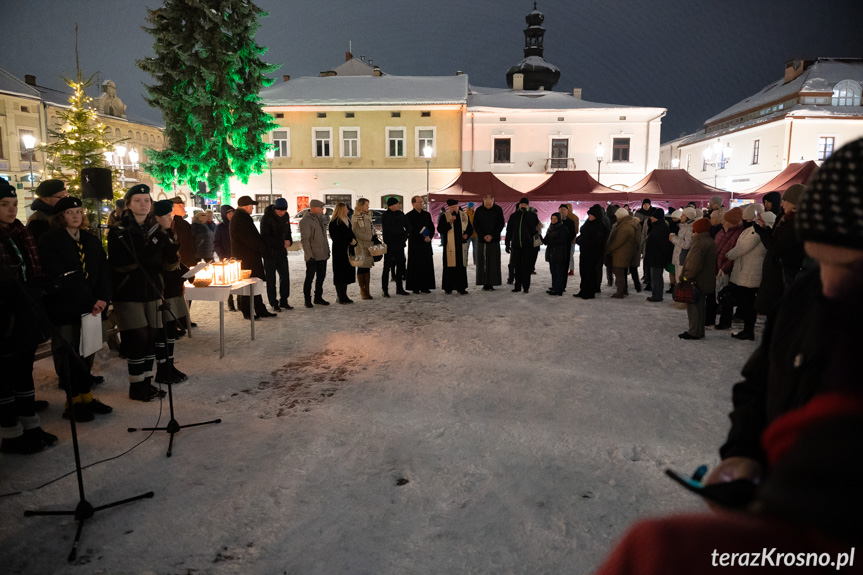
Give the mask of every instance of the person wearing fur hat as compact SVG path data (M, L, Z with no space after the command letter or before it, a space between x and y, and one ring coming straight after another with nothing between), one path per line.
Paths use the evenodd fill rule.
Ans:
M633 255L638 250L638 237L636 233L636 227L630 223L632 217L627 209L619 208L615 213L616 222L610 233L605 250L611 257L615 278L616 291L611 297L617 299L622 299L628 295L627 276Z
M158 332L162 325L162 317L159 307L163 293L162 271L163 247L157 232L160 228L152 212L152 203L149 186L138 184L129 189L125 196L126 209L117 226L109 230L107 242L108 248L108 262L111 269L113 302L114 311L127 359L130 399L147 402L164 396L164 392L152 385Z
M749 225L740 235L734 247L725 256L734 263L729 279L733 298L737 306L737 316L744 320L744 330L731 335L737 339L754 341L754 329L756 318L755 304L757 291L761 283L763 260L767 250L763 245L754 225ZM757 212L756 204L748 204L743 211L744 223L749 218L755 221Z
M467 241L473 232L473 228L467 216L459 207L458 201L450 198L447 202L447 207L439 216L437 227L444 245L443 256L442 288L448 295L454 290L463 295L467 295Z
M267 248L263 259L266 278L266 286L269 303L274 312L293 309L288 302L290 291L290 277L287 253L287 249L294 242L291 234L287 200L283 198L277 198L273 205L267 206L260 221L260 235ZM277 274L278 276L278 300L277 297Z
M94 398L91 389L94 354L83 357L78 354L83 315L103 316L111 298L111 276L100 240L87 231L88 221L80 199L69 196L57 201L49 230L38 241L39 251L47 286L43 300L45 309L55 328L51 340L52 355L61 387L69 389L72 403L67 405L63 416L81 422L94 420L94 414L108 414L113 409Z
M580 288L578 293L573 295L582 299L593 299L598 291L597 286L601 284L601 268L604 256L605 247L609 232L602 219L604 212L600 205L595 204L588 211L588 219L581 228L580 233L576 240L579 247L580 256L579 261Z
M54 206L61 199L69 195L65 182L58 179L50 179L40 182L35 191L37 199L32 202L30 208L33 212L27 222L27 228L33 236L36 242L50 227L50 222L51 218L54 214Z
M0 359L3 367L0 388L0 453L33 454L57 443L57 437L43 430L35 407L35 390L32 372L37 346L47 337L38 320L37 306L42 307L39 297L43 276L38 250L32 235L17 218L18 202L15 188L4 179L0 177L0 325L5 326L0 332Z
M671 263L676 269L683 266L692 242L692 224L698 217L696 210L691 207L686 207L685 209L676 211L672 215L672 220L677 215L678 221L676 233L670 233L669 238L674 247ZM671 276L672 291L675 282L675 278Z
M709 301L715 301L717 248L716 244L709 234L710 224L708 218L698 218L692 225L692 239L689 253L684 264L679 268L678 279L680 283L692 283L696 289L694 301L687 304L688 330L678 335L682 339L700 339L704 337L707 318L706 307Z
M779 418L828 394L863 391L863 380L860 376L859 355L863 345L863 298L863 210L863 138L844 146L832 154L810 180L809 187L796 198L794 225L808 255L815 260L816 265L801 274L784 295L778 307L768 316L761 344L745 364L742 374L744 379L732 390L733 410L730 415L731 425L726 441L719 451L722 461L707 478L707 484L726 482L739 478L757 481L772 471L761 440L764 430ZM840 461L831 476L839 478L843 472ZM857 454L840 450L842 456L856 458ZM803 490L799 499L809 499Z
M530 210L528 197L523 197L519 202L517 210L512 214L507 222L505 240L505 251L512 254L514 282L513 292L529 292L531 277L536 262L536 252L534 248L534 239L541 226L537 214Z
M213 240L213 247L220 261L225 261L232 257L230 237L230 221L235 210L232 206L225 204L220 207L221 221L216 227ZM229 311L237 311L234 301L233 294L228 297L228 307Z
M715 328L719 330L728 329L732 326L733 308L733 291L730 285L729 280L734 264L733 260L727 259L727 254L735 245L743 230L743 209L735 207L725 213L722 221L723 229L718 232L715 238L717 246L717 266L718 272L717 283L722 285L717 296L721 313L719 323L715 324ZM708 309L708 319L713 320L714 316L710 315L712 310Z

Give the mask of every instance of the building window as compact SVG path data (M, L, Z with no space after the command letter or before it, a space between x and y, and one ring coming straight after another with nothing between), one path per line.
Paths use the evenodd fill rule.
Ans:
M275 118L279 119L283 119L284 117L284 113L278 112L280 113L275 113Z
M691 154L687 154L686 161L686 171L689 172L691 167Z
M344 157L355 158L360 156L360 128L340 128L341 156Z
M20 108L21 112L25 113L29 113L29 107L27 106L22 105Z
M328 114L319 112L318 114L317 112L317 118L326 118Z
M436 128L432 127L418 127L416 130L416 157L423 158L424 157L424 150L426 146L430 146L432 150L432 157L436 157Z
M825 160L831 156L834 150L835 138L833 137L820 137L818 143L818 147L817 160Z
M346 112L345 114L345 118L353 118L355 117L355 113L353 112Z
M398 158L405 157L405 136L406 128L402 127L400 128L386 128L387 140L387 157L394 158Z
M275 149L275 157L290 157L290 134L288 129L271 131L271 141Z
M122 138L122 134L120 129L119 128L115 128L114 135L116 139L120 139Z
M431 112L429 111L422 111L421 113L421 117L429 117L431 116Z
M332 128L313 128L314 152L314 157L332 157Z
M612 162L629 162L630 152L630 138L613 138Z
M493 144L493 163L511 163L511 138L495 138Z
M831 102L832 106L861 106L861 85L852 80L843 80L835 85Z
M755 139L753 143L753 147L752 162L753 165L759 163L760 149L760 140Z
M401 117L401 113L399 112L392 112L391 115L392 118L399 118Z

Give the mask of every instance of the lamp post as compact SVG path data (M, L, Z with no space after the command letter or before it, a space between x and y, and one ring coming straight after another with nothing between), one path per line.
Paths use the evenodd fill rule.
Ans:
M703 153L705 164L715 168L714 177L714 187L717 187L718 177L718 171L725 168L725 166L730 160L732 153L732 149L729 143L723 146L718 138L715 143L707 147Z
M33 182L34 182L32 166L33 152L35 145L36 140L34 136L30 134L26 134L21 137L23 143L25 147L25 151L29 152L28 157L29 162L30 180L30 189L33 190Z
M269 166L270 186L270 205L273 205L274 201L273 193L273 189L272 168L275 155L275 149L270 149L266 151L266 159Z
M595 154L597 162L597 182L601 181L600 180L601 168L601 163L604 158L605 148L600 142L595 148Z
M124 162L126 153L126 147L122 145L117 145L114 147L115 153L114 157L115 161L114 165L118 167L121 173L121 188L125 189L125 166Z
M423 149L423 157L425 158L427 166L426 198L427 204L430 204L430 186L429 182L430 174L430 161L432 156L433 150L430 145L426 145Z
M679 167L680 162L679 158L673 158L671 162L673 170L674 169L678 169Z

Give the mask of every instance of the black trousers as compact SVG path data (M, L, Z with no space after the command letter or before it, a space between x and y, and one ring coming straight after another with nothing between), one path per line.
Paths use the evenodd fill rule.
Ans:
M265 275L267 294L270 305L274 306L280 301L286 301L290 294L290 282L288 261L286 255L277 255L275 256L269 256L264 258ZM276 277L278 273L279 279L279 298L276 297Z
M520 248L512 247L511 249L514 266L515 284L514 288L521 289L529 289L532 274L534 270L537 254L536 249L532 247Z
M37 346L33 346L24 350L11 354L2 356L3 368L3 374L0 385L0 426L11 427L16 425L18 416L35 416L35 396L34 383L32 374L35 355Z
M315 287L314 298L322 298L323 285L326 274L326 260L316 261L318 260L306 260L306 273L303 288L304 298L309 301L312 297L311 291L313 279L315 283Z
M398 291L403 291L403 281L406 271L406 260L403 248L389 251L384 255L381 285L384 293L388 293L388 288L390 273L395 281Z

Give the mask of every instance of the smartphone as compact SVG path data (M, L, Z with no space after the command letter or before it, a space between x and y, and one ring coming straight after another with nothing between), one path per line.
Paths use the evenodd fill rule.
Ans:
M739 479L729 482L706 485L700 480L667 468L666 475L687 489L709 500L729 509L738 509L746 506L754 500L757 490L757 485L749 479Z

